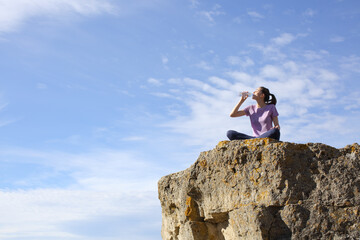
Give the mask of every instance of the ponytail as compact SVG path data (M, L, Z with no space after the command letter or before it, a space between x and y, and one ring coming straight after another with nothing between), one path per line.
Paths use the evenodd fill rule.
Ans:
M262 93L265 95L264 100L265 104L270 105L268 104L272 104L276 105L277 101L275 95L270 93L269 89L268 89L264 87L260 87Z
M269 103L265 103L268 105L268 104L272 104L276 105L277 101L275 95L273 94L269 94L271 97L271 101L270 99Z

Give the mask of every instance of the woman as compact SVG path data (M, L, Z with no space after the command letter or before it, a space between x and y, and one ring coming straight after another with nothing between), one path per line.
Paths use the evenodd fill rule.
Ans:
M270 93L268 89L264 87L258 87L253 93L252 99L257 100L257 105L251 105L247 107L242 110L239 110L240 106L244 103L248 96L247 92L243 92L241 99L232 111L229 117L240 117L245 115L250 117L251 125L253 129L254 136L250 136L230 129L227 133L227 137L231 140L236 140L256 138L272 138L278 140L280 139L280 128L278 118L278 113L276 109L275 105L277 101L274 95Z

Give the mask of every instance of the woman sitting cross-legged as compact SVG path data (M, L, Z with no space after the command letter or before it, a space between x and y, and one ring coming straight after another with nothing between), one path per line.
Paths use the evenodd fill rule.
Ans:
M227 137L231 140L236 140L256 138L272 138L278 140L280 139L280 128L278 118L278 113L276 109L275 105L277 101L274 95L270 93L268 89L264 87L258 87L253 93L252 97L257 103L257 105L251 105L247 107L246 106L243 110L239 110L240 107L245 101L248 97L249 94L247 92L243 92L240 100L232 111L229 117L240 117L245 115L250 117L251 124L253 131L254 136L250 136L230 129L227 133Z

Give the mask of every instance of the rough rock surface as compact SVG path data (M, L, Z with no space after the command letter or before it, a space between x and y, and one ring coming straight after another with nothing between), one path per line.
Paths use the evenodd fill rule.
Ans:
M327 145L317 143L297 144L266 139L253 139L242 141L222 141L213 150L202 152L196 162L188 169L161 178L158 184L159 196L162 208L162 240L211 240L264 239L360 239L360 146L356 143L341 149L337 149Z

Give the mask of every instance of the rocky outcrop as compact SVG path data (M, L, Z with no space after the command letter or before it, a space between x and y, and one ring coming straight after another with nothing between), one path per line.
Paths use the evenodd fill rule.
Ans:
M322 144L315 143L299 144L280 142L270 139L253 139L242 141L222 141L211 151L202 152L196 162L188 169L161 178L158 184L159 196L162 208L162 240L208 240L271 239L360 239L360 146L355 144L338 149Z

